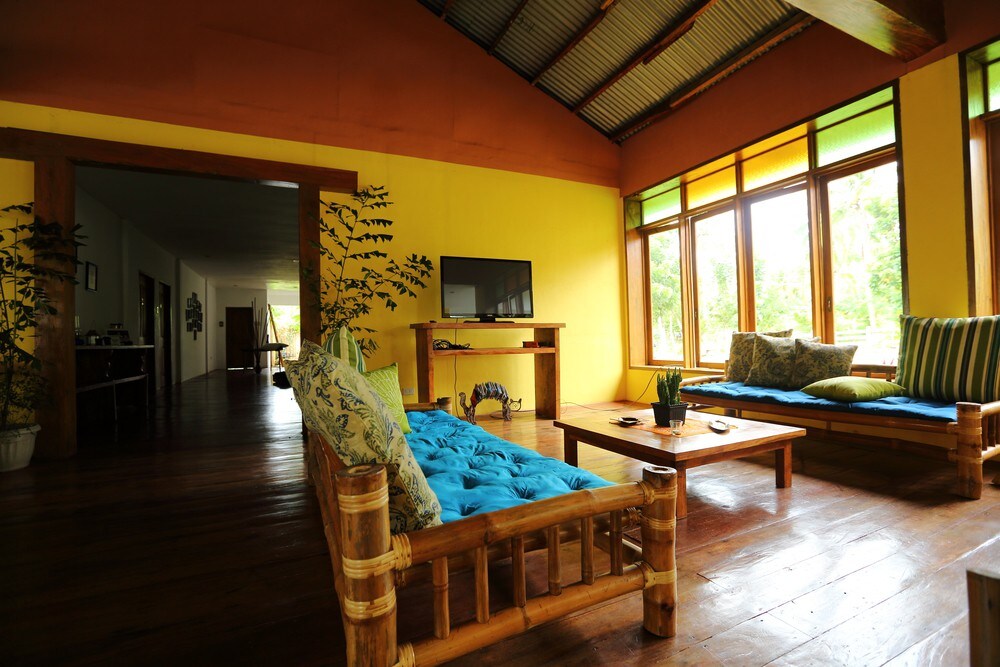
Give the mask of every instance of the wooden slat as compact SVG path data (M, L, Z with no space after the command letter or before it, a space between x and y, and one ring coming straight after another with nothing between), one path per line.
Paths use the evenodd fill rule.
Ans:
M560 543L558 527L553 527L546 530L547 538L547 549L548 579L549 593L554 596L558 595L562 592L561 575Z
M480 547L475 550L475 571L476 607L476 618L479 623L485 623L490 619L489 600L488 565L487 551L485 547Z
M530 81L531 85L536 85L543 75L560 61L570 52L595 28L604 20L610 10L615 4L617 0L606 0L598 9L585 26L579 30L561 50L546 63L544 64Z
M488 54L493 55L496 49L520 15L522 11L527 4L529 0L521 0L509 17L504 26L496 36L493 41L487 49Z
M525 561L525 552L524 539L521 535L511 538L512 564L513 592L514 605L518 607L524 607L526 603L526 584Z
M594 539L594 522L593 517L587 517L581 520L581 579L584 584L591 584L595 581L594 562L594 548L595 544Z
M450 631L449 587L448 560L446 556L433 560L434 613L434 628L435 636L440 639L448 638Z
M614 511L610 513L611 519L611 530L609 531L610 543L611 575L620 575L623 571L623 557L622 538L623 534L622 525L622 513L619 511Z
M787 0L789 4L802 10L867 44L883 52L905 61L910 61L926 53L944 42L946 38L943 8L941 0Z

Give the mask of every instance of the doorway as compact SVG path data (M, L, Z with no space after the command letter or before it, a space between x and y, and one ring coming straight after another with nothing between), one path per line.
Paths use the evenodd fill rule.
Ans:
M227 307L225 324L226 332L226 344L225 348L226 360L226 369L245 369L253 366L253 354L251 350L254 346L253 337L253 309L249 307Z
M154 345L154 366L149 384L153 388L158 387L162 377L163 361L163 352L162 345L157 345L156 326L156 282L149 276L139 272L138 281L139 334L141 343Z
M158 315L156 348L162 351L162 357L163 361L162 372L157 375L156 389L160 390L169 387L173 384L172 361L172 308L171 289L170 285L160 282L159 287L159 302L157 309Z

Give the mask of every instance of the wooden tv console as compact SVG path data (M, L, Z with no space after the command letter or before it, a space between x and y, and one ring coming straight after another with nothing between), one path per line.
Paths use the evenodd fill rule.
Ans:
M566 327L564 323L502 323L429 322L410 324L415 331L416 343L418 400L422 403L436 400L434 389L434 359L441 357L484 355L528 354L535 355L535 408L537 416L549 419L560 419L560 392L559 329ZM438 350L433 348L434 330L470 330L474 329L500 330L509 329L534 329L533 339L540 347L515 347L452 349Z

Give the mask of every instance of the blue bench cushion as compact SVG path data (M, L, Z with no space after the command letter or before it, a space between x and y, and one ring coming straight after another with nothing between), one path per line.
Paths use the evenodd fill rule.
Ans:
M695 385L683 387L682 391L686 394L706 397L755 402L797 407L901 418L916 418L947 422L956 421L956 404L898 396L869 401L850 403L841 402L815 397L798 390L786 390L750 385L738 382L721 382Z
M503 509L580 490L611 486L609 482L589 472L506 441L442 411L406 413L412 430L406 437L415 458L442 507L441 520L445 523L476 514Z

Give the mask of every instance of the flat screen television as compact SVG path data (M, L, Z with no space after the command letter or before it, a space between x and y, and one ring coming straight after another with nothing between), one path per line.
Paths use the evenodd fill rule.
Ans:
M501 317L510 318L533 318L533 306L531 262L526 260L442 256L440 262L442 305L442 316L446 318L476 318L484 322L492 322Z

